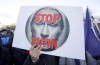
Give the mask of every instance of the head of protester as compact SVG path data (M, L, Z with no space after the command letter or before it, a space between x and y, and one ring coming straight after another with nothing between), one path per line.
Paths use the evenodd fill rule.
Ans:
M0 45L6 47L7 47L7 48L12 46L12 36L8 34L11 33L10 30L6 29L2 29L0 32Z

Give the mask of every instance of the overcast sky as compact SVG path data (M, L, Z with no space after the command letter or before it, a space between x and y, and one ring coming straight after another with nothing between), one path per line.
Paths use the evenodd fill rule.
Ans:
M100 16L100 0L0 0L0 22L3 24L7 24L16 23L17 21L18 15L20 8L20 6L39 6L43 5L52 6L79 6L83 7L83 12L85 12L87 5L91 11L92 12L94 16Z

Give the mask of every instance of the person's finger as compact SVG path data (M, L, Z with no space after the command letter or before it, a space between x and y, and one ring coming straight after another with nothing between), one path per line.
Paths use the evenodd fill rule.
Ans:
M37 51L40 47L39 44L36 48L33 48Z
M40 46L38 50L36 51L39 52L42 50L43 46Z
M30 51L32 51L36 45L35 43L30 49Z
M40 46L40 50L42 50L43 46L44 45Z
M34 52L36 52L39 48L39 46L35 46L37 47L32 50Z
M37 54L40 56L41 54L42 53Z

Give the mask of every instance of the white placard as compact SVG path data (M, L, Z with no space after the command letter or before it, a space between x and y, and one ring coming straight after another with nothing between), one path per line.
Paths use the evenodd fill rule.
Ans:
M49 7L45 6L24 6L20 8L19 16L17 21L17 25L15 30L13 43L13 47L15 47L28 50L30 49L31 45L32 44L36 43L38 45L42 45L44 46L41 52L41 53L53 55L58 56L73 58L78 59L85 59L85 55L84 38L84 34L83 19L82 8L80 7L76 7L60 6Z

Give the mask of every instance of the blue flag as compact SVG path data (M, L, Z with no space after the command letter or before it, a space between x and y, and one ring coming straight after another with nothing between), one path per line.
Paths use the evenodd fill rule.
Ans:
M98 31L95 25L91 19L92 17L91 18L90 13L87 7L86 14L86 18L84 26L85 32L85 47L86 51L88 51L91 55L95 57L96 56L100 56L100 41Z

